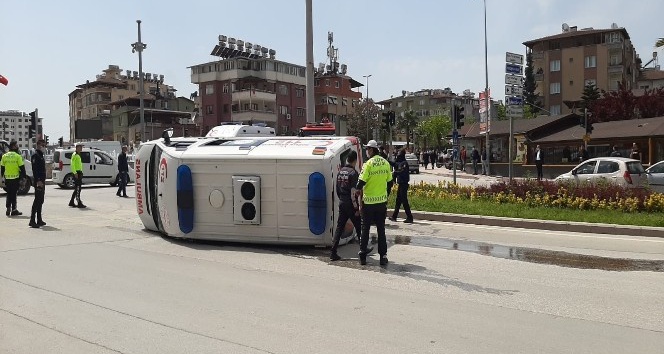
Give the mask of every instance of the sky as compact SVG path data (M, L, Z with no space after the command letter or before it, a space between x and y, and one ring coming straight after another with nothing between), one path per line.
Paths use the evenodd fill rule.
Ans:
M10 81L7 86L0 85L0 110L16 110L30 112L37 107L51 142L62 136L68 141L68 94L87 80L91 81L111 64L134 71L138 71L138 55L131 52L131 44L137 41L137 19L142 20L142 40L148 47L143 53L143 71L165 75L165 83L176 87L178 95L187 97L198 88L191 83L189 66L216 60L210 53L221 34L275 49L277 60L304 65L306 56L305 27L305 0L202 1L146 0L116 0L112 2L73 0L3 0L0 24L0 73ZM333 31L340 63L348 65L348 75L366 85L365 75L371 75L368 82L369 96L377 101L400 95L402 90L413 91L429 88L450 88L458 94L467 89L477 93L485 88L484 6L482 0L339 0L329 1L313 0L314 63L326 62L327 32ZM487 0L488 76L494 99L503 100L505 52L525 53L524 41L560 33L563 22L579 28L610 28L613 22L627 30L636 49L645 63L651 59L655 41L664 35L661 16L664 12L664 0L643 0L636 2L625 0Z

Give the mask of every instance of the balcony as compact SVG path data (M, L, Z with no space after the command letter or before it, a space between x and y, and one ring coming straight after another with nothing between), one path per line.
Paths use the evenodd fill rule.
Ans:
M532 55L532 60L540 60L544 59L544 52L533 52Z
M611 74L615 74L617 73L622 74L624 70L624 67L621 65L610 65L608 68L608 73Z
M233 91L232 98L233 102L242 101L248 101L252 100L259 101L267 101L276 102L276 93L258 90L254 90L244 89L246 90Z
M606 45L607 49L611 51L612 50L622 50L623 48L623 43L621 42L618 42L614 43L607 43Z
M256 123L260 122L271 123L276 123L277 119L277 113L270 111L244 110L234 110L231 117L234 122Z

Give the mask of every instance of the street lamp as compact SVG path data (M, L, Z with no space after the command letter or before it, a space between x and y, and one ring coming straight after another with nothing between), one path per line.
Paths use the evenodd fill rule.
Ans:
M487 33L487 28L486 21L487 17L486 10L486 0L484 0L484 28L485 50L485 93L486 115L486 149L485 147L488 170L486 172L487 176L489 175L490 165L490 160L491 152L490 154L489 131L490 109L489 91L488 72L488 56Z
M363 78L366 78L366 95L367 93L366 102L366 111L367 109L366 123L367 141L370 140L369 129L369 82L369 78L373 75L371 74L367 75L363 75Z
M144 80L142 68L142 51L148 46L141 42L141 20L137 20L138 32L138 41L132 44L132 53L138 52L139 62L139 105L141 133L141 140L144 141L145 139L145 132L144 109Z

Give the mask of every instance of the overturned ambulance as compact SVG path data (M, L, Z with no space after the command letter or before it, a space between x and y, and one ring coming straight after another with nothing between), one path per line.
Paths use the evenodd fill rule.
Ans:
M352 137L330 137L308 138L276 137L208 138L155 139L142 145L136 157L136 201L138 215L146 228L173 237L253 243L331 245L337 217L336 176L350 151L356 151L361 161L362 151L359 139ZM355 231L349 222L341 242L351 240ZM357 169L362 165L360 160Z

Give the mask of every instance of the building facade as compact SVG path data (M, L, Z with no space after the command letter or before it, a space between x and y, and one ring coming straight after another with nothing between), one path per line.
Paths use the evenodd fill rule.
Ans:
M581 100L584 88L588 84L594 84L599 90L610 91L618 90L620 84L624 82L627 89L635 88L638 75L637 55L626 29L613 24L610 29L598 29L588 28L580 29L563 24L563 33L524 42L523 44L532 52L533 66L537 87L536 92L540 95L542 107L553 115L571 113Z
M636 88L641 89L649 89L664 88L664 71L660 70L658 69L648 69L642 70L639 76L637 81Z
M13 110L7 111L0 111L0 129L1 139L9 142L13 140L17 141L19 149L24 149L35 146L29 144L29 138L30 118L29 114L21 111ZM43 133L42 118L38 118L36 137L41 137Z
M76 136L76 121L81 120L97 120L110 115L112 108L111 102L121 101L126 98L137 96L140 91L140 80L138 71L122 70L116 65L110 65L101 74L97 75L95 80L78 85L69 95L69 118L70 141L79 140ZM164 85L164 76L150 73L144 73L144 93L158 94L164 97L174 97L175 90L172 86Z
M361 92L352 90L363 85L350 77L345 75L345 69L342 73L336 72L316 72L314 82L314 87L316 122L320 122L325 119L335 124L337 128L337 133L344 136L346 118L354 113L357 106L362 98Z

